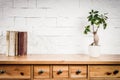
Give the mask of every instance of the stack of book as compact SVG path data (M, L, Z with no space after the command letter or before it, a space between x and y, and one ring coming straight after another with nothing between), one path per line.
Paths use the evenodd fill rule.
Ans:
M7 43L7 50L6 55L9 56L22 56L27 55L27 32L11 31L7 31L6 37Z

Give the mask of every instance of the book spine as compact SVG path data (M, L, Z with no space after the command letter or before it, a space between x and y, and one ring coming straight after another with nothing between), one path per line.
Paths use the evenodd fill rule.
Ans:
M18 55L20 56L27 55L27 32L18 32Z
M9 54L7 55L11 56L15 56L15 31L10 31L10 40L9 44L10 42L9 47Z
M15 56L18 56L18 32L16 30L15 35Z
M7 47L6 52L6 56L10 55L9 54L9 52L10 44L9 46L10 42L10 31L7 31L6 34L6 49Z

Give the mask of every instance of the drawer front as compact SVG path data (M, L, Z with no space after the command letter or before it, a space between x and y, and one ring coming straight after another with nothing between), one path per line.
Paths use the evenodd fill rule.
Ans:
M5 78L3 79L7 78L5 79L10 78L8 79L18 78L16 79L20 78L24 79L22 78L26 79L30 78L30 66L26 65L0 65L0 79Z
M34 78L50 78L50 68L48 64L48 66L44 65L46 66L41 65L40 67L40 65L36 65L35 67L34 65Z
M85 65L71 65L69 69L71 70L69 70L70 72L70 78L86 78L87 76L87 66Z
M53 68L53 78L68 78L68 66L66 65L54 65Z
M94 66L90 66L90 77L120 77L120 65L92 65Z
M120 80L120 78L90 78L90 80Z

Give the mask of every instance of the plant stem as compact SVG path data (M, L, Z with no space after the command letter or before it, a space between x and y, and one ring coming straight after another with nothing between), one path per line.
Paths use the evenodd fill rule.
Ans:
M99 26L98 26L96 30L96 34L98 32Z
M93 29L93 33L94 31L94 24L92 25Z

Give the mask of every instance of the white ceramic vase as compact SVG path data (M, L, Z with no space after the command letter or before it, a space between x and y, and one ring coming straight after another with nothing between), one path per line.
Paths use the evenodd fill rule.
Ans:
M89 46L88 51L89 55L92 57L99 57L101 52L101 47L99 46Z

